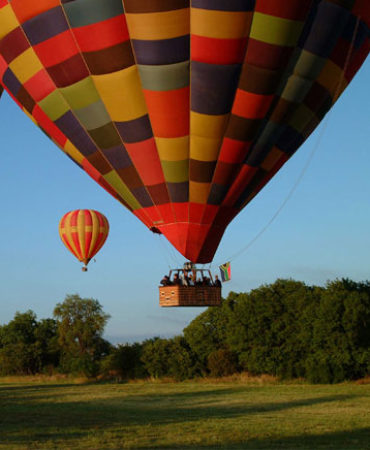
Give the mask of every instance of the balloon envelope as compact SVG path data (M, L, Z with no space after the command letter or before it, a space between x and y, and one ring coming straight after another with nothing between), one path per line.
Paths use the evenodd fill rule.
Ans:
M59 233L63 242L69 251L81 262L87 265L94 256L101 248L104 244L108 236L109 230L109 225L108 221L104 215L94 210L76 210L67 213L63 216L59 224Z
M163 233L180 252L193 262L210 262L228 223L250 201L293 154L313 131L361 66L369 51L370 4L367 0L191 0L40 0L0 0L0 81L23 109L67 155L151 229Z

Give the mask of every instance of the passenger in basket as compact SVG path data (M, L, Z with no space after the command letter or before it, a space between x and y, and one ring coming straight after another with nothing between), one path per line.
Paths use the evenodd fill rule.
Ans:
M182 284L182 283L179 277L178 273L177 272L174 276L173 283L174 285L178 285L181 286Z
M218 277L218 275L215 275L214 286L217 287L221 288L222 286L222 284Z
M205 286L209 286L211 285L211 281L209 277L205 276L204 276L202 285Z
M160 282L160 284L164 286L168 286L173 284L170 279L168 275L165 275Z

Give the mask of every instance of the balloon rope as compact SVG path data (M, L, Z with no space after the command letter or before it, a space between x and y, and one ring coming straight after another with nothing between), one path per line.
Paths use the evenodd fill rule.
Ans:
M309 156L299 176L283 202L268 222L252 239L249 243L238 252L226 259L228 261L232 261L247 251L269 227L279 215L294 193L305 175L311 163L313 158L321 144L324 135L327 129L329 119L333 109L331 107L323 123L321 131L315 144L311 151ZM339 96L345 74L347 71L351 56L353 51L355 39L358 33L359 23L361 19L358 15L351 43L347 55L344 67L342 72L333 98L332 107Z
M160 253L164 254L166 260L167 266L168 264L169 269L171 269L171 262L168 256L170 256L169 252L167 252L167 250L163 242L162 243L161 235L158 235L157 241L159 244L160 249Z

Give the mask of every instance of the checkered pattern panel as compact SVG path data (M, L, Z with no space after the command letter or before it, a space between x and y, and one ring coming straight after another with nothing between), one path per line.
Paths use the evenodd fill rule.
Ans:
M161 231L183 255L195 262L211 261L228 222L252 199L310 135L355 75L369 52L370 3L365 0L112 0L0 0L0 83L31 119L77 164L148 226Z

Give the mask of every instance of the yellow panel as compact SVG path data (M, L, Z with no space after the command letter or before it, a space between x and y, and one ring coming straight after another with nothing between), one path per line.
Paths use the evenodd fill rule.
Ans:
M214 139L197 136L191 136L190 141L190 157L197 160L202 161L213 161L217 160L222 141L222 138L216 138Z
M80 245L81 255L83 257L85 256L86 246L85 224L85 216L84 211L80 210L78 213L77 218L77 230L76 230L78 234L78 241ZM84 258L84 262L87 263L87 262Z
M267 43L272 44L291 47L295 46L301 34L303 26L303 23L299 21L294 21L257 12L254 15L250 35L251 38Z
M6 5L6 6L0 9L0 40L20 25L10 5Z
M207 115L194 112L190 112L190 126L191 134L201 136L208 137L212 138L222 136L225 132L229 118L229 114L223 115Z
M126 14L126 18L130 34L130 39L151 40L170 39L186 35L190 33L189 14L188 8L169 11L152 13Z
M72 141L67 140L66 144L64 146L64 151L75 161L80 164L82 164L84 157L71 142Z
M121 198L134 210L141 208L139 203L129 190L117 173L114 170L104 175L104 179L108 182Z
M157 148L160 160L171 161L179 161L184 160L189 158L189 139L188 135L183 137L175 138L155 138Z
M21 83L23 84L43 68L39 60L31 47L24 52L12 61L9 65L10 68Z
M101 231L99 220L95 212L91 210L90 211L90 212L92 220L92 233L90 246L89 253L94 249L98 238Z
M278 161L284 153L276 147L272 147L274 148L269 152L267 156L260 166L263 170L270 171Z
M210 190L210 183L202 183L191 181L189 183L189 201L202 204L206 204L207 202Z
M317 80L317 82L328 90L335 101L347 86L347 81L343 76L343 72L341 68L330 60L328 60L325 65ZM336 96L336 98L333 97Z
M116 72L110 74L95 76L92 77L96 87L105 106L113 121L126 121L133 120L147 114L147 110L141 87L138 71L136 65L132 67Z
M217 11L195 8L191 8L191 34L213 38L226 39L237 39L248 35L252 16L252 12L233 12Z

